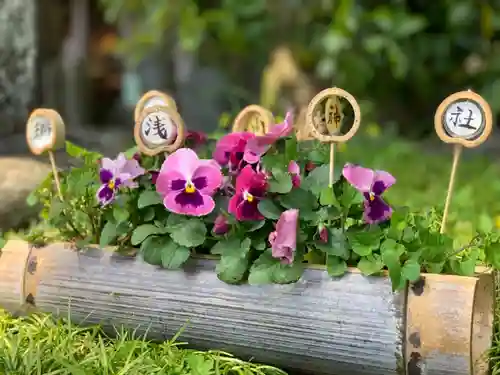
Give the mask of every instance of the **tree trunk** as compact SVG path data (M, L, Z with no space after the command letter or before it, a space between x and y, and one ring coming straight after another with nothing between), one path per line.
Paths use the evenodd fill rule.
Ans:
M0 135L3 136L23 130L33 98L35 86L35 64L37 52L36 23L36 1L14 0L0 0L0 125Z

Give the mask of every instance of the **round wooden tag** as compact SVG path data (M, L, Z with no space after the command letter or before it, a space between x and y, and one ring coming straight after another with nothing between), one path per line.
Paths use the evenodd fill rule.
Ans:
M492 112L490 106L480 95L469 90L452 94L442 101L435 113L434 122L436 132L439 138L444 142L458 144L468 148L476 147L483 143L491 133L492 129Z
M47 151L52 151L64 147L65 143L65 125L59 113L56 110L39 108L34 110L29 116L26 127L26 137L27 143L32 153L36 155L39 155Z
M308 105L306 116L306 121L310 126L311 134L317 139L322 142L337 142L335 143L345 142L354 136L359 128L361 119L361 111L359 105L353 96L345 90L338 88L330 88L322 91L315 96ZM345 98L352 106L354 113L354 121L350 130L345 135L338 135L343 118L343 115L339 97ZM326 101L324 110L320 107L323 101Z
M274 117L270 111L260 106L256 105L249 105L242 110L237 116L234 121L233 128L233 132L250 132L255 134L259 136L265 135L269 130L270 125L274 123Z
M154 106L149 108L144 109L135 125L134 132L134 137L137 145L140 151L145 154L151 156L164 152L170 153L181 147L183 143L185 135L184 124L182 119L176 111L170 107L162 106Z
M156 90L152 90L145 93L139 100L135 108L134 113L134 121L138 121L141 114L145 109L150 108L154 106L165 106L170 108L176 111L178 111L175 100L167 94Z

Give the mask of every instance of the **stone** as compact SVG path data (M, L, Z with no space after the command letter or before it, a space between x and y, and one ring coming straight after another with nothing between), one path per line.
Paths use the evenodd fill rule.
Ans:
M16 0L0 0L0 118L1 122L0 135L10 134L24 128L35 87L36 36L36 1Z
M33 219L37 218L40 207L31 207L26 204L26 200L28 196L46 177L51 170L49 163L42 162L29 157L0 157L0 230L4 232L13 229L17 229L28 225Z

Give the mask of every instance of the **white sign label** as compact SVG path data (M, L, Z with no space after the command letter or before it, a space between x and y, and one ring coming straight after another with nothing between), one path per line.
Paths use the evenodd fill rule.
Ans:
M173 144L177 136L177 127L172 121L169 115L164 112L158 111L153 113L152 113L145 117L141 124L141 137L146 145L156 146Z
M445 130L450 136L468 139L477 137L479 135L483 132L485 124L483 112L481 108L476 102L469 100L459 100L448 106L444 114L443 122Z
M153 96L146 101L144 105L143 110L155 106L164 106L169 107L168 103L161 97L157 96Z
M30 120L28 131L28 137L32 146L35 148L40 149L47 147L51 147L53 142L52 135L52 129L50 120L45 117L37 116Z

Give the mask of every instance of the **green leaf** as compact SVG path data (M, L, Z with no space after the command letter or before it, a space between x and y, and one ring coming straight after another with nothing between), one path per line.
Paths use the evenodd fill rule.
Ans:
M383 262L379 254L373 254L365 257L361 257L358 263L357 268L365 275L372 275L380 272L384 266Z
M165 233L163 232L165 231L161 229L154 225L150 224L145 224L138 226L133 232L131 238L131 244L135 246L140 244L147 238L152 235L161 234Z
M151 236L145 239L141 244L140 251L145 262L149 264L158 266L162 266L162 249L164 245L168 238L164 237Z
M348 268L346 261L341 258L336 256L329 255L327 256L326 265L327 271L330 277L337 277L341 276L345 274Z
M380 249L383 263L387 266L389 272L389 276L392 283L393 291L398 290L403 280L401 271L402 272L400 260L401 255L405 252L404 246L391 239L387 239L382 242Z
M348 260L350 256L350 253L346 236L342 230L338 228L327 228L328 234L328 242L326 243L319 241L315 242L315 247L329 255L333 255L341 258L345 260Z
M315 210L318 206L318 201L316 197L309 191L305 190L301 188L295 188L289 193L280 197L279 198L280 202L285 208L290 209L294 208L300 210L301 212Z
M367 229L363 230L356 230L348 231L347 234L348 239L353 251L360 256L367 256L371 254L373 250L379 249L380 245L380 240L382 236L382 232L379 226L372 226Z
M216 255L223 255L238 254L242 246L242 242L240 239L232 237L234 238L229 238L218 241L215 245L211 248L210 253Z
M36 191L32 191L28 196L26 199L26 204L31 207L32 207L39 203L39 201L36 194Z
M321 191L319 201L322 206L333 206L338 207L339 203L335 195L333 188L329 187L326 187L322 190Z
M364 200L364 196L363 198L362 194L349 184L344 182L342 194L340 199L340 203L343 208L348 210L351 206L362 203Z
M304 180L302 187L308 190L313 193L317 197L319 197L322 191L329 183L329 164L324 164L312 170Z
M272 200L268 199L263 199L258 203L258 207L259 211L264 217L268 219L275 220L279 219L279 218L282 213L282 211Z
M258 259L254 262L250 269L249 277L248 278L248 284L253 285L270 284L274 282L273 273L276 267L279 263L279 260L272 257L272 254L270 250L267 250L260 255Z
M104 247L109 245L116 239L118 235L117 230L117 224L111 221L107 221L104 226L101 232L100 237L100 244L99 242L100 247Z
M498 242L493 242L487 245L486 245L484 250L485 254L485 259L487 263L491 265L496 269L500 269L500 243Z
M181 267L189 258L191 253L189 248L181 246L170 240L163 245L161 252L161 262L163 267L167 269L177 269Z
M413 282L417 281L420 277L421 268L420 264L415 261L411 260L407 260L409 261L406 261L402 269L402 274L408 281Z
M160 195L155 191L149 190L144 190L139 197L138 202L137 204L139 209L150 206L158 204L162 204L162 199Z
M155 211L153 207L147 207L144 211L143 216L143 220L146 222L154 220L155 216Z
M248 269L249 265L249 255L247 251L246 253L225 255L222 255L216 267L216 271L219 279L227 283L231 284L238 283L242 281Z
M129 212L124 208L116 205L114 206L113 207L113 216L117 223L124 222L128 220L130 216Z
M304 270L304 266L302 262L294 262L294 263L287 265L279 263L275 268L272 275L273 277L273 282L279 284L287 284L295 282L299 280L302 275Z
M193 218L188 219L184 225L174 231L170 231L170 235L173 240L179 245L191 248L196 247L201 245L205 242L206 238L207 230L206 226L201 219Z
M272 177L269 182L269 192L283 194L289 193L292 190L293 186L291 177L289 173L281 171L280 169L274 168L272 171Z

